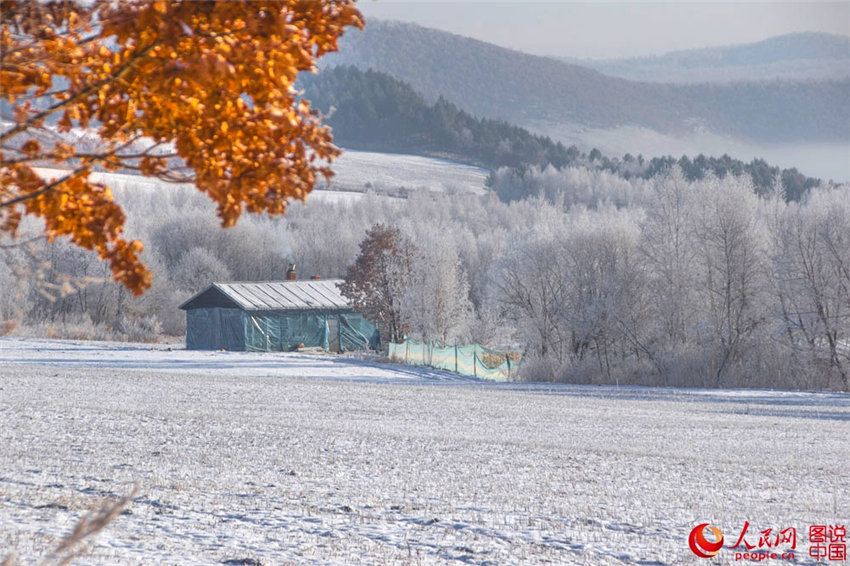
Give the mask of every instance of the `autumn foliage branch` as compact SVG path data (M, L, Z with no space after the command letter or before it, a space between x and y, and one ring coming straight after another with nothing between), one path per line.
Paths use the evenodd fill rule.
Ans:
M0 135L0 234L16 237L24 216L42 217L48 239L65 236L83 248L94 250L110 263L114 278L138 295L151 285L151 274L140 260L141 242L122 239L125 217L108 187L89 178L94 169L112 171L129 169L167 180L189 180L216 202L223 226L233 226L243 211L284 213L289 199L304 199L320 176L331 177L328 165L338 153L327 127L293 88L297 72L313 70L317 58L335 49L346 26L362 27L363 21L352 0L183 1L74 1L0 0L0 86L15 115L4 118ZM99 150L82 153L61 137L74 129L97 131ZM67 170L55 178L44 178L37 166L56 167ZM177 170L175 155L186 171Z

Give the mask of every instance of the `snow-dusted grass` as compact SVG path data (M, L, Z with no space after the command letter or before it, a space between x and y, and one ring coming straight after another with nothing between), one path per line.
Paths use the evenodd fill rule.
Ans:
M848 490L850 451L850 397L841 394L592 387L486 383L442 372L321 356L170 351L165 346L0 340L0 556L14 548L22 564L46 554L84 512L107 496L128 494L136 482L141 494L97 539L84 564L214 563L251 559L267 564L390 564L462 562L481 564L531 564L707 563L690 554L685 537L698 522L712 522L734 540L746 520L750 529L797 527L799 562L807 561L804 531L809 524L846 523L850 513ZM724 550L712 563L732 563L732 551Z

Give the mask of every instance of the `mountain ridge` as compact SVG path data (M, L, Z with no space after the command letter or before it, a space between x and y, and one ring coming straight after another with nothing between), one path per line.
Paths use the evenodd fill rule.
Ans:
M339 53L328 55L323 66L350 64L363 69L374 68L407 82L432 102L444 94L461 108L478 116L506 120L526 126L535 121L579 124L593 128L612 128L631 125L644 126L661 132L682 135L703 129L753 140L775 142L797 141L809 139L821 141L850 140L850 119L845 110L850 104L850 80L807 82L736 83L731 85L672 85L634 81L607 76L597 71L550 58L526 54L473 39L412 24L371 20L363 31L346 34L342 40Z
M657 55L633 57L595 59L580 59L572 57L557 57L561 61L593 69L606 75L641 81L685 83L726 82L745 80L770 80L774 79L813 80L840 79L850 77L850 37L842 35L819 32L799 32L775 36L756 42L671 51Z

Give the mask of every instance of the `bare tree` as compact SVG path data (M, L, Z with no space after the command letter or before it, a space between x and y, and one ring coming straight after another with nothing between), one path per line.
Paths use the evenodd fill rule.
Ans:
M457 249L451 240L438 232L433 232L424 240L418 239L419 245L411 263L410 279L401 300L401 310L413 333L425 341L437 340L445 344L456 342L459 337L468 330L472 307L469 297L469 283L461 264Z
M850 360L848 341L850 337L850 228L850 208L847 189L830 191L814 191L807 205L790 204L775 229L776 250L773 259L773 273L788 343L794 350L802 352L808 357L814 370L836 373L843 388L847 391Z
M702 309L704 346L717 352L711 370L715 386L720 386L732 362L741 362L746 342L765 319L762 294L765 290L766 260L763 248L764 236L758 212L758 199L748 179L729 176L723 179L708 177L697 185L699 203L698 214L694 222L694 239L698 253L696 298Z
M616 380L614 365L619 363L643 341L643 313L645 309L643 271L637 258L638 227L629 213L607 210L584 215L571 222L571 233L562 242L566 271L566 300L561 309L561 319L571 334L571 354L579 361L591 354L596 361L600 372L607 381Z
M692 226L696 216L694 191L679 167L675 168L664 177L656 180L654 191L645 204L645 218L641 228L640 252L645 261L647 273L648 296L653 339L641 343L640 347L652 362L659 375L669 383L672 361L693 336L692 331L696 322L696 313L694 269L697 253L697 247Z
M557 367L567 363L572 342L569 331L561 322L562 307L566 302L566 270L561 253L562 249L556 231L538 229L516 239L510 244L497 262L492 279L492 299L500 308L506 321L514 325L525 342L527 356L553 362Z
M415 249L412 243L395 227L376 224L367 233L366 238L360 243L360 253L346 274L345 281L340 288L343 295L349 299L354 307L380 326L383 335L393 342L400 342L408 328L402 317L401 302L410 278L412 259Z

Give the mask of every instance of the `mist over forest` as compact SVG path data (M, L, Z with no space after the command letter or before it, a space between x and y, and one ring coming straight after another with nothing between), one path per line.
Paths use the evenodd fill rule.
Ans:
M772 41L694 53L676 52L661 60L669 62L667 75L676 75L677 79L624 77L604 74L585 61L570 62L531 55L449 33L405 23L371 20L365 30L344 36L340 51L322 60L322 68L346 65L383 72L408 83L431 103L443 97L478 117L505 120L589 153L594 147L609 155L639 154L647 156L703 154L717 156L725 153L746 162L758 157L785 168L798 168L813 176L843 181L850 180L848 157L850 145L850 80L847 76L847 38L818 34L783 37ZM805 56L830 70L814 77L798 71L811 67ZM622 64L636 70L643 67L629 60ZM698 81L688 81L688 73L703 77ZM713 56L720 69L708 68ZM775 68L773 73L764 71L765 65Z
M585 154L574 145L570 147L501 120L478 118L462 110L442 96L432 104L408 84L385 73L371 70L364 72L353 66L330 67L315 75L304 76L299 82L306 99L328 117L327 122L333 129L336 142L346 148L375 151L396 152L448 158L493 169L511 168L515 181L512 190L525 194L537 190L532 186L524 185L520 180L528 175L531 167L561 169L575 167L607 171L625 179L635 177L648 178L677 164L691 180L699 179L709 172L717 176L748 174L752 178L756 192L763 193L772 190L777 178L781 181L787 199L799 200L805 191L821 183L820 179L805 176L795 168L782 169L759 158L745 163L726 154L717 157L700 154L693 157L654 156L650 158L627 153L621 157L605 155L595 147Z

